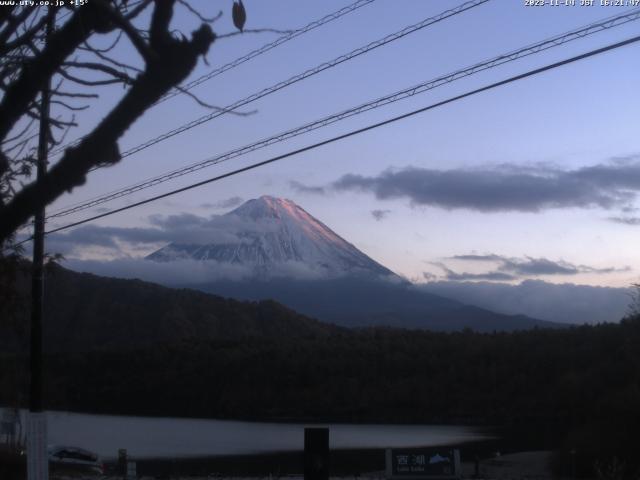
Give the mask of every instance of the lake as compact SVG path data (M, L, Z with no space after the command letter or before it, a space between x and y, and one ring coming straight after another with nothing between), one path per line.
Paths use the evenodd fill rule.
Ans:
M447 445L479 440L487 437L471 428L463 426L324 424L316 425L285 423L270 423L201 419L143 417L101 415L51 411L47 413L49 437L49 444L83 447L96 452L106 459L116 457L118 449L126 448L129 454L138 458L201 456L220 455L257 454L303 450L304 426L325 426L330 428L330 449L376 448Z

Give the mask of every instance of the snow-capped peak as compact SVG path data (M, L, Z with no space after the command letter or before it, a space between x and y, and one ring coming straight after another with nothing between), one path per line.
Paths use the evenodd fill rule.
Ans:
M249 200L229 213L243 217L255 219L260 218L279 218L282 214L295 215L300 208L291 200L264 195L256 199Z
M376 262L338 235L291 200L266 196L248 201L232 211L220 217L219 227L233 238L222 243L188 244L173 243L149 255L148 259L159 261L169 261L181 259L211 260L250 268L253 274L261 276L266 274L285 275L303 270L324 276L357 275L368 275L383 276L394 275L391 271Z

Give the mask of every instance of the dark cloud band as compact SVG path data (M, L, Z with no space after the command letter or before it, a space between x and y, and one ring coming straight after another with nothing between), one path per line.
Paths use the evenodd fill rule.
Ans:
M401 170L387 170L376 176L346 175L331 184L332 188L338 191L360 191L372 193L380 200L395 199L408 199L414 205L431 206L446 209L465 209L486 212L514 211L535 212L555 208L596 208L609 209L627 207L635 200L640 190L640 158L616 159L605 164L573 170L563 170L541 167L525 168L512 165L503 165L491 168L439 170L412 167Z
M585 265L576 265L563 260L554 261L544 258L534 258L530 257L516 258L507 257L494 254L481 255L473 254L452 256L451 260L460 260L470 262L489 262L495 265L494 269L486 272L478 273L457 273L441 263L436 263L445 273L445 278L450 281L467 281L471 280L500 281L510 281L528 277L562 275L569 276L588 273L605 274L630 270L630 267L618 268L611 267L597 268Z

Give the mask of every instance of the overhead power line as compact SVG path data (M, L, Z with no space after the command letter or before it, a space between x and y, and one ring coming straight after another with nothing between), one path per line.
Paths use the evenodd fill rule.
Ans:
M376 0L359 0L351 4L318 20L313 21L305 26L290 32L280 37L275 40L256 49L243 56L236 59L182 86L180 90L174 90L168 93L157 102L157 104L182 93L182 91L189 90L264 53L306 33L356 10L371 3Z
M138 183L77 204L66 207L50 215L48 219L69 215L160 184L165 182L232 159L332 124L351 117L413 96L480 72L569 42L611 28L640 19L640 8L631 12L607 18L578 29L573 30L504 54L402 90L366 103L323 118L227 152L143 181Z
M460 100L499 87L573 63L623 47L640 41L640 35L560 61L513 76L508 78L429 105L398 116L351 131L268 159L177 189L136 202L132 204L97 215L47 231L46 235L58 232L146 204L211 183L251 170L339 141L416 115Z
M273 41L262 46L213 70L206 74L180 87L169 92L154 104L158 104L183 93L234 68L287 42L319 27L335 20L375 1L376 0L358 0L351 4L310 23L300 28L287 33L279 37ZM72 146L81 142L84 136L51 151L53 156Z
M121 153L121 159L139 152L147 148L212 120L227 113L232 112L253 102L320 73L394 41L432 25L488 2L489 0L470 0L458 6L404 28L396 32L319 65L271 86L263 89L222 108L216 110L175 128ZM97 167L91 171L101 168Z
M491 0L470 0L458 6L423 20L349 52L317 66L257 92L224 107L167 132L125 151L121 154L122 158L132 155L167 139L210 121L226 113L232 112L251 103L308 78L388 44L432 25L486 3Z

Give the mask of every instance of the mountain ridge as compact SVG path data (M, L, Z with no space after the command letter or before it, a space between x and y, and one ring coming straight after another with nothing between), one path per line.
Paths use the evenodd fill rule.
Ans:
M493 282L466 282L442 281L425 283L418 286L422 290L500 313L510 314L521 313L532 317L559 323L584 323L618 322L629 313L629 304L633 296L633 290L629 288L584 285L569 283L551 283L541 280L527 279L515 285Z
M211 237L223 240L190 245L172 243L147 256L147 260L168 263L178 260L214 261L221 265L243 266L247 274L241 278L176 285L243 300L257 300L272 299L310 317L348 327L383 326L451 331L471 328L478 331L513 330L541 327L556 328L556 324L520 315L502 314L413 288L411 283L369 257L291 200L264 196L248 201L220 217L214 225L221 231L212 231Z
M183 286L226 297L249 301L271 298L304 315L326 322L349 328L376 327L386 327L450 332L471 329L478 332L511 331L539 328L562 328L570 325L538 319L520 314L499 313L421 290L418 286L386 280L346 276L334 279L302 279L291 281L286 279L221 281Z
M181 259L210 260L247 267L255 277L266 277L279 273L286 273L294 264L302 264L318 277L349 275L397 276L393 272L369 257L291 200L265 196L247 201L235 209L221 216L220 223L229 229L226 233L235 238L235 242L225 241L221 242L192 244L174 242L148 255L146 259L155 261L168 262Z
M47 315L44 325L45 351L121 350L191 339L229 340L249 337L272 338L296 338L340 332L341 328L306 317L274 301L245 302L222 297L191 289L178 289L136 279L121 279L76 272L54 264L47 272L44 305ZM17 331L0 322L0 347L6 351L26 350L27 340L29 281L26 272L16 282L25 307L16 311L16 321L12 324L24 326L24 331Z

